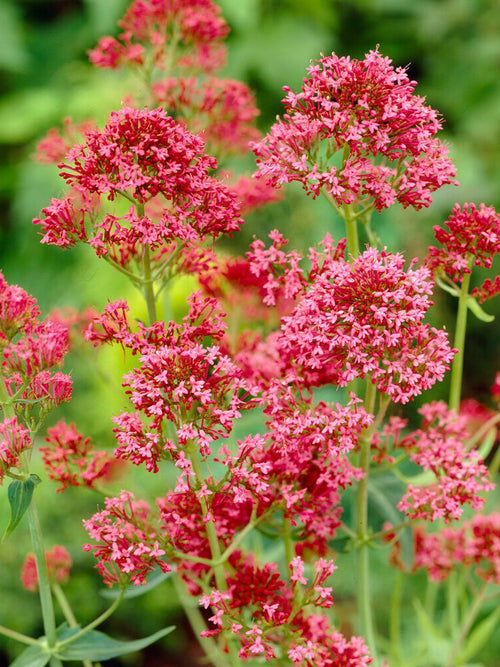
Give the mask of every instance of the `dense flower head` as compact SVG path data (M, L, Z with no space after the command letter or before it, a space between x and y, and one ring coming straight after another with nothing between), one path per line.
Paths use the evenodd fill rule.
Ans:
M99 256L111 253L115 261L120 261L121 254L142 256L144 243L155 249L168 242L198 243L208 237L215 238L223 233L229 234L238 230L241 222L236 196L208 172L216 167L216 160L203 153L204 142L161 110L124 108L112 113L104 129L87 132L85 142L72 148L66 155L66 162L60 164L62 176L74 190L66 198L53 200L33 222L40 225L44 235L42 242L69 247L80 241L88 242ZM110 201L120 194L138 203L123 214L106 213L98 220L96 199L105 194ZM141 206L156 197L162 197L158 218L140 210Z
M223 66L225 59L225 49L223 41L229 30L227 25L220 14L220 8L209 0L134 0L119 24L122 30L118 39L107 37L102 38L96 48L90 51L89 58L96 66L113 69L126 64L144 66L148 50L152 49L153 61L156 67L164 69L168 54L177 67L195 69L208 73Z
M455 171L445 147L435 136L441 125L437 112L425 104L424 98L414 94L415 82L409 79L404 69L393 67L390 59L380 54L377 48L360 61L332 54L310 63L301 91L295 94L285 86L286 96L283 100L286 112L282 120L278 119L265 139L253 146L260 174L270 179L274 185L299 180L307 193L316 197L322 189L332 196L337 206L352 203L381 210L398 201L405 207L412 206L418 209L431 203L431 193L443 185L454 182Z
M72 562L71 556L63 546L56 545L50 550L45 552L48 573L51 583L59 585L67 583L69 579ZM22 583L25 589L31 592L38 592L38 575L35 557L33 553L29 553L26 558L22 567L21 578Z
M235 182L228 182L228 187L231 192L235 193L240 204L240 211L241 215L245 215L250 212L270 203L275 203L281 200L284 195L282 189L274 187L271 183L263 179L250 176L240 175Z
M23 331L28 326L37 325L40 311L35 298L27 294L27 292L17 285L9 285L4 278L3 274L0 271L0 341L3 346L4 342L13 339L17 334Z
M453 281L461 283L464 275L471 272L472 265L491 268L493 257L500 252L500 217L493 207L486 207L483 202L478 209L475 204L464 203L463 207L456 203L445 225L448 229L435 225L434 232L436 239L444 247L438 248L431 246L429 251L428 265L433 269L450 277Z
M442 379L455 352L449 346L446 332L423 323L426 312L432 303L429 298L433 287L428 269L424 267L413 268L414 261L405 271L403 255L369 248L350 262L340 258L325 262L306 293L290 316L283 318L281 349L306 371L345 387L353 378L369 376L379 390L389 395L394 402L405 403Z
M94 449L89 438L84 438L76 429L74 424L69 425L62 421L47 430L46 445L39 448L48 477L61 485L55 491L62 492L69 486L82 486L94 489L99 480L106 481L110 479L121 465L110 451L99 451Z
M18 466L22 452L31 450L33 445L29 430L19 423L16 417L12 417L4 420L0 425L0 485L3 481L3 479L10 469Z
M234 573L228 580L228 591L213 590L200 598L200 605L206 609L211 608L213 614L209 619L214 628L203 632L201 636L214 636L225 630L240 644L239 657L245 660L257 656L270 660L286 654L292 663L305 667L361 667L370 665L373 661L360 637L352 637L349 641L340 633L333 630L326 616L310 612L313 607L328 607L332 605L332 587L323 585L337 567L332 562L321 558L316 562L313 576L305 576L303 560L297 556L290 564L291 576L289 584L285 583L273 564L257 566L250 557L240 553L238 561L234 562Z
M146 576L158 565L163 572L169 572L172 567L162 559L165 553L160 547L155 517L145 501L135 501L132 493L123 490L118 497L105 499L105 509L98 512L89 520L84 521L84 526L90 536L97 544L84 544L84 550L92 553L98 561L96 566L108 586L128 580L137 585L146 583Z
M447 408L446 404L440 400L422 406L420 412L423 416L422 428L407 436L398 445L409 452L411 459L426 471L431 471L435 477L435 481L426 486L415 486L410 483L407 492L397 507L408 516L432 521L441 518L447 523L460 517L463 511L464 505L470 505L477 511L483 507L485 500L481 494L494 488L488 477L488 471L477 451L466 452L464 444L468 437L468 419Z
M183 120L194 135L200 133L205 142L210 153L229 155L243 153L249 150L249 142L258 140L261 135L254 124L258 111L255 105L255 99L249 88L240 81L211 77L201 80L194 77L172 77L153 83L152 90L157 104L161 104L173 115Z
M488 515L477 514L457 527L447 527L435 532L428 532L424 526L414 526L414 557L411 569L412 573L424 568L432 581L444 581L454 570L470 569L478 577L486 581L500 584L500 513L493 513ZM390 559L393 564L401 569L406 569L400 557L401 545L397 539L393 546Z

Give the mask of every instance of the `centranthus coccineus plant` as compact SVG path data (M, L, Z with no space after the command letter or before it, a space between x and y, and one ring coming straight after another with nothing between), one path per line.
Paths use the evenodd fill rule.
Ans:
M360 61L332 54L312 63L298 94L285 87L285 113L262 138L253 124L258 112L251 92L243 83L214 77L224 64L227 26L218 7L209 0L134 0L121 22L118 38L103 37L89 57L96 66L138 75L125 105L112 111L103 127L66 120L62 131L52 130L37 151L42 162L57 162L68 193L52 200L35 221L44 242L68 250L82 242L132 282L144 296L148 320L141 321L126 298L110 300L102 313L57 314L41 323L35 301L19 288L0 281L0 339L2 347L0 482L9 481L10 520L7 538L27 512L33 546L21 573L25 588L40 595L44 634L36 640L1 624L0 633L29 646L12 664L58 667L65 661L97 662L142 649L174 629L166 627L143 639L119 642L96 629L131 591L171 585L211 663L219 667L262 664L345 667L466 664L494 631L500 615L490 604L499 597L499 513L481 514L500 462L495 454L489 470L484 462L494 444L500 411L460 403L467 312L489 321L479 304L498 293L498 278L474 286L474 267L489 268L500 247L500 218L491 206L457 203L445 228L435 226L437 243L420 262L380 243L371 225L371 213L393 206L428 207L437 188L455 183L455 168L437 135L442 119L415 91L416 84L376 48ZM59 369L71 340L90 347L120 346L130 364L122 383L127 404L119 415L109 415L115 442L99 450L77 428L62 421L48 428L41 445L36 438L49 411L71 397L71 381ZM91 489L104 495L93 516L81 517L89 539L82 547L107 586L119 589L112 605L84 626L60 586L70 578L71 554L83 545L56 545L46 552L35 504L42 477L56 482L60 493L70 486ZM346 239L322 238L307 252L290 249L281 231L270 232L270 245L256 238L244 258L220 254L215 240L236 235L248 210L281 198L283 184L298 180L309 195L323 195L346 224ZM198 288L187 297L183 316L168 322L158 317L157 301L178 278L189 273ZM455 336L426 322L436 284L459 298ZM251 149L258 159L255 176L235 179L220 167L225 157ZM355 579L355 627L344 622L335 585ZM384 548L388 557L375 563L393 592L390 600L374 600L373 584L376 550ZM402 577L423 574L430 591L422 601L414 585L412 607L403 595ZM417 396L422 423L416 426L400 413ZM151 490L135 480L139 466L150 476ZM436 397L451 367L450 394ZM108 493L108 482L119 477L121 492ZM31 452L38 448L45 471L41 473ZM68 328L86 321L83 335ZM424 402L431 387L434 399Z

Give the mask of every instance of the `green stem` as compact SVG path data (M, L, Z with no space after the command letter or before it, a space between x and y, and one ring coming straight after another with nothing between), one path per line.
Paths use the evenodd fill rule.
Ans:
M454 340L454 347L458 350L453 360L452 367L449 400L449 408L458 411L460 402L463 369L464 351L468 306L467 302L469 297L468 292L471 274L466 272L463 277L462 285L459 299L456 324Z
M473 624L479 612L484 601L484 595L489 582L483 582L482 586L474 600L464 621L450 653L444 667L452 667L456 664L455 660L462 647Z
M36 646L40 645L38 640L28 636L5 627L0 625L0 634L8 637L21 643Z
M359 246L359 237L358 233L357 220L351 205L345 204L343 208L343 215L346 225L347 247L348 255L354 258L358 257L360 253Z
M29 527L33 550L35 557L42 614L45 635L49 649L55 648L56 642L56 630L54 609L46 560L41 529L35 504L33 497L27 511ZM61 664L60 661L53 658L51 662L51 666L55 659L54 667Z
M78 625L77 621L75 617L67 599L60 585L56 583L52 585L52 590L56 599L57 599L59 605L67 622L69 627L77 627ZM82 660L82 664L86 667L92 667L92 662L88 660Z
M370 589L369 554L368 507L368 491L372 428L369 428L360 440L359 467L364 471L364 476L358 483L356 502L356 530L358 541L357 564L358 578L357 595L358 605L362 626L362 631L374 660L377 665L375 637L371 606ZM368 412L373 414L376 394L376 388L367 377L367 390L365 404L365 408Z
M404 581L404 573L398 570L393 588L391 602L389 624L389 631L391 650L391 656L393 660L393 667L400 666L401 664L400 626L402 593Z
M58 645L60 647L70 644L80 637L85 635L88 632L98 626L105 621L108 617L112 615L115 610L119 605L122 599L125 592L125 588L122 588L119 595L109 608L93 621L88 624L83 628L79 631L67 639L59 642Z

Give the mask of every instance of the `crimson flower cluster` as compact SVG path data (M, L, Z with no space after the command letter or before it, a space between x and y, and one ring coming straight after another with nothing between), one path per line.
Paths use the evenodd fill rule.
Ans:
M198 243L208 237L215 238L223 233L230 234L238 229L241 222L236 197L218 180L208 173L216 167L216 161L203 153L204 145L202 140L177 123L160 108L139 110L126 107L120 111L112 113L104 129L88 131L85 142L69 150L61 174L75 192L60 200L53 199L50 206L43 209L42 216L33 222L40 225L44 235L42 241L65 248L82 241L89 243L99 257L110 253L114 260L124 265L134 256L142 258L145 243L154 250L168 243ZM118 194L135 203L125 215L104 214L102 220L96 221L98 198L103 195L113 201ZM159 220L140 211L140 206L160 196L162 204Z
M433 246L429 247L428 266L438 274L446 276L452 281L461 285L465 274L470 274L473 266L491 268L494 256L500 253L500 217L493 207L486 207L483 202L478 208L473 204L465 204L461 208L459 204L455 204L452 212L445 224L448 229L438 226L433 227L436 239L443 246L439 248ZM493 282L488 279L479 287L475 287L471 293L481 302L485 301L500 292L500 279L498 276Z
M331 196L339 208L346 203L381 210L396 202L419 209L430 204L432 193L445 184L454 183L455 169L449 158L447 149L435 136L441 125L437 112L425 104L425 99L414 94L415 82L410 81L404 69L393 67L390 59L381 55L377 48L360 61L334 54L322 58L308 67L308 76L298 94L285 87L285 115L273 125L268 135L253 146L257 159L259 173L276 185L293 181L299 181L307 193L316 197L322 189Z
M123 18L119 22L122 32L117 39L110 37L103 37L95 49L90 52L89 56L92 63L100 67L113 69L126 64L143 67L151 58L155 66L161 69L165 68L166 54L171 54L176 66L181 68L196 69L208 73L223 66L225 61L226 51L223 41L229 30L219 7L209 0L134 0Z

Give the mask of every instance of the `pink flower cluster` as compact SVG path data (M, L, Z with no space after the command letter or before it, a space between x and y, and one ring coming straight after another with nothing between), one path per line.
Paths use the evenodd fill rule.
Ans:
M103 317L95 322L104 328L103 334L91 326L87 338L96 342L119 342L135 354L140 353L141 365L126 375L124 385L136 412L122 414L114 418L117 427L115 433L118 445L116 455L137 464L145 463L148 470L157 472L159 460L166 458L178 461L179 451L196 443L203 457L210 454L210 443L231 433L233 420L239 418L242 411L254 406L255 402L247 397L253 390L243 379L237 367L222 353L218 344L226 328L219 307L214 299L203 298L201 293L194 293L189 300L190 309L181 326L171 321L167 328L161 321L149 328L141 327L138 333L132 332L126 317L125 305L121 302L109 304ZM164 432L164 420L173 424L175 437L167 437ZM210 346L202 345L206 338L213 340Z
M489 481L487 469L477 451L466 452L464 444L468 436L467 419L449 410L444 402L440 401L424 405L419 411L423 416L422 427L399 442L399 446L410 453L411 460L434 474L437 481L431 485L416 487L412 484L408 484L408 491L397 507L408 516L431 521L441 518L447 523L460 517L464 505L469 504L477 511L484 506L484 498L481 494L494 488L494 484Z
M39 322L39 310L34 299L17 286L9 286L0 273L0 311L1 379L9 396L14 398L16 414L26 422L31 418L40 420L53 408L71 398L71 378L55 368L61 366L69 346L68 331L66 327L50 320ZM19 428L20 424L13 423L13 428Z
M495 513L488 515L476 514L473 518L464 522L458 527L449 527L442 529L438 532L429 533L423 526L414 527L414 561L412 567L413 572L423 569L427 571L429 578L434 581L440 581L445 579L456 569L471 568L475 575L485 581L500 585L500 514ZM398 540L394 544L390 558L397 567L405 569L400 557L400 544Z
M283 317L281 348L285 355L309 374L311 384L332 382L344 387L355 378L368 376L380 391L390 396L393 401L404 403L442 379L455 352L450 349L446 332L425 324L423 320L431 303L429 296L433 290L429 272L425 267L413 268L414 261L406 271L402 255L369 248L350 262L340 257L326 258L320 270L290 316Z
M373 661L361 639L355 636L348 640L332 629L326 616L306 611L307 606L329 608L332 604L331 587L323 585L337 567L332 562L320 558L314 565L314 579L309 586L304 574L304 563L300 557L294 558L290 565L290 584L282 579L274 564L256 565L251 557L247 557L236 564L234 575L228 581L229 587L227 592L215 590L201 598L200 603L206 609L210 607L215 611L209 620L215 625L215 629L204 632L204 636L217 635L223 630L237 638L241 646L238 657L246 659L256 656L265 657L266 661L278 658L276 651L281 655L286 654L291 662L302 667L324 667L331 665L350 667L359 667L370 665Z
M33 445L29 431L23 425L18 422L16 416L3 421L0 425L0 484L2 483L6 473L12 468L18 467L22 452L31 450Z
M162 558L165 553L159 546L154 519L148 506L144 501L134 501L132 493L122 491L118 497L105 499L105 509L94 515L91 519L84 521L84 525L90 537L97 541L97 545L84 544L84 551L93 551L98 561L96 566L108 587L120 582L124 577L137 585L145 584L146 575L158 565L163 572L168 572L172 569Z
M397 202L417 209L430 205L432 193L445 184L454 183L455 169L449 158L447 149L435 136L441 125L437 112L425 105L424 99L414 94L415 82L409 80L405 70L393 67L390 60L375 50L368 53L362 62L333 54L310 64L301 92L295 93L285 86L286 96L283 100L286 112L282 120L277 121L263 140L253 145L257 160L259 173L276 185L293 181L299 181L307 193L316 197L322 189L331 196L338 207L348 203L381 210Z
M223 41L229 30L227 24L221 16L221 9L209 0L134 0L123 18L119 22L122 31L117 39L110 37L103 37L96 48L89 53L91 62L100 67L113 69L126 64L137 66L142 66L152 58L154 65L161 69L165 69L166 54L170 54L175 65L180 68L197 69L206 73L222 67L225 61L226 50Z
M56 545L49 551L45 552L49 578L52 584L58 585L67 583L69 579L72 562L71 556L63 546ZM35 557L33 553L29 553L26 558L22 568L21 577L22 583L25 589L31 592L37 592L39 587L37 569Z
M241 221L235 196L218 180L208 173L216 167L216 161L203 153L204 145L202 140L177 123L160 108L139 110L126 107L120 111L112 113L104 129L86 132L86 142L69 150L61 174L76 193L59 200L54 199L34 223L40 225L44 234L42 242L69 248L79 241L89 242L98 256L109 254L123 265L135 257L141 258L145 243L155 250L171 242L198 243L208 237L215 238L223 233L230 234L238 230ZM133 205L127 214L119 216L107 212L100 221L97 217L98 198L105 193L110 201L120 194L139 205L160 197L162 204L159 218L140 213Z
M465 203L462 208L456 203L449 218L446 222L447 230L439 226L434 226L435 239L441 243L443 247L437 248L433 246L429 247L429 255L427 263L431 269L460 285L465 274L470 274L473 266L491 268L494 255L500 254L500 217L493 207L487 207L482 203L478 209L474 204ZM500 280L498 276L494 282L486 280L481 287L475 287L471 292L481 303L500 292Z
M55 491L62 492L69 486L82 486L95 489L98 480L106 481L113 477L120 465L111 452L95 450L90 443L90 438L84 438L76 429L74 424L68 425L61 420L55 426L48 429L45 441L46 445L39 448L49 479L59 482L60 486Z

